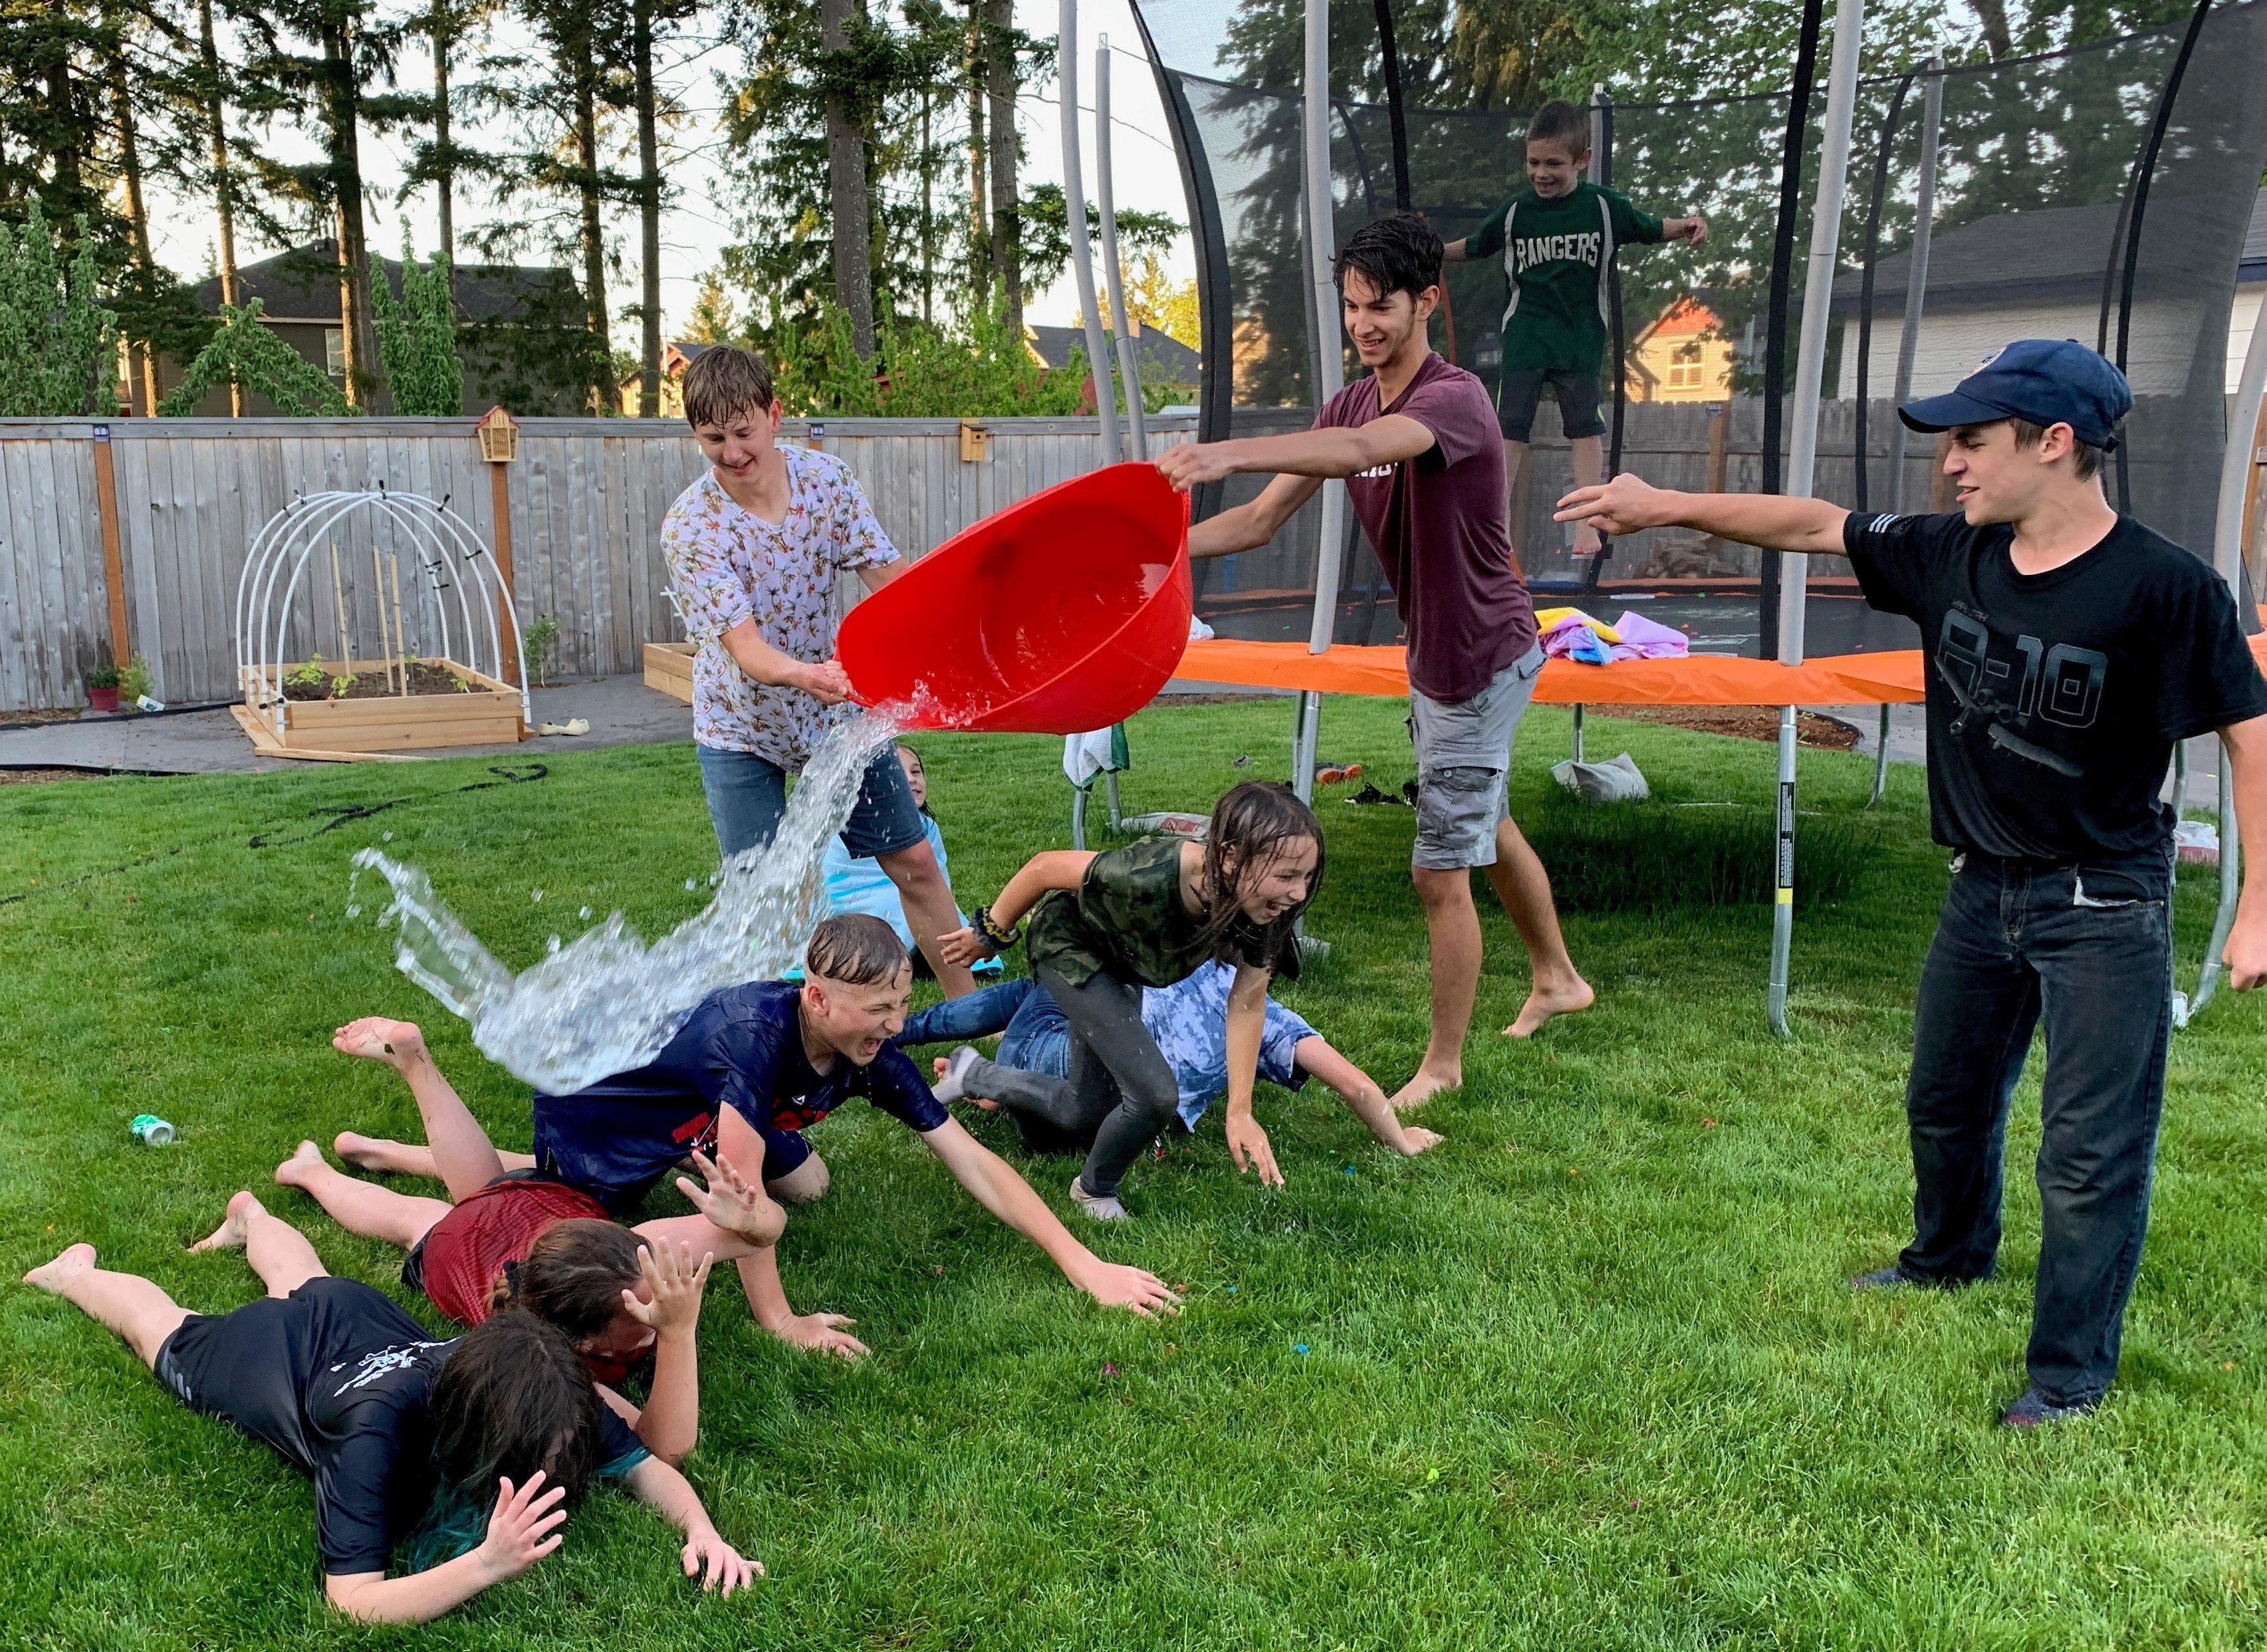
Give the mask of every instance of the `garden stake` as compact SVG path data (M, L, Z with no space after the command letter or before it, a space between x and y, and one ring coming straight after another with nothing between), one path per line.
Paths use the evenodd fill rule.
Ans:
M401 692L405 697L409 692L407 684L407 668L410 659L407 653L406 635L402 624L398 556L390 556L388 560L391 569L396 644L402 650Z
M388 689L395 686L394 651L399 641L398 630L393 645L389 645L386 639L386 618L385 588L380 554L374 543L372 547L373 590L378 609L381 660ZM401 685L406 693L406 667Z
M340 674L351 674L351 650L338 547L334 541L330 547L330 553L341 642Z

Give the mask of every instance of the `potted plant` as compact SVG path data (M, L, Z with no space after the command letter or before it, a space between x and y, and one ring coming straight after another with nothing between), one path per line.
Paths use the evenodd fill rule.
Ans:
M116 713L118 707L121 672L106 655L100 663L87 671L84 676L84 685L91 709L99 712Z

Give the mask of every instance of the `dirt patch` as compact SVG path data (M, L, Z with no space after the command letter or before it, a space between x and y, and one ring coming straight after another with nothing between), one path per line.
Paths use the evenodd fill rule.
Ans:
M301 680L298 672L287 676L284 686L285 699L296 702L397 695L400 694L400 679L385 672L366 671L349 676L335 676L319 666L314 680ZM410 695L447 694L471 692L473 685L450 670L419 660L407 666L407 689Z
M1594 707L1596 715L1661 724L1693 731L1776 743L1779 715L1774 707L1618 706L1610 712ZM1836 720L1809 712L1797 713L1798 745L1808 747L1844 751L1855 750L1860 739L1857 731Z
M83 714L82 708L61 708L57 709L25 709L0 713L0 727L45 725L79 720Z
M44 783L52 782L100 779L107 777L100 772L67 768L0 768L0 786Z

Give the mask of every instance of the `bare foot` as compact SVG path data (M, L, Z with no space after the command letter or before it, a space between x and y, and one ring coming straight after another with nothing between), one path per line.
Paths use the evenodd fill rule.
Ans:
M1515 1039L1530 1038L1554 1016L1576 1012L1590 1007L1596 996L1592 988L1577 975L1569 985L1547 988L1539 985L1533 988L1515 1021L1504 1030L1504 1036Z
M352 1167L370 1171L384 1171L389 1168L389 1158L379 1141L354 1132L340 1132L334 1138L334 1149L340 1159ZM279 1167L278 1178L282 1180L282 1172Z
M382 1061L400 1071L427 1054L421 1031L415 1024L368 1016L336 1029L332 1043L341 1053L358 1057Z
M1398 1112L1410 1111L1422 1106L1437 1094L1462 1087L1461 1073L1441 1073L1421 1068L1390 1099L1390 1105Z
M22 1276L24 1282L59 1295L63 1294L70 1283L96 1267L98 1257L96 1248L91 1244L83 1242L70 1245L48 1263L33 1268Z
M290 1186L304 1186L310 1171L328 1168L319 1149L312 1140L303 1140L297 1146L293 1155L276 1167L273 1178L279 1184Z
M254 1194L248 1190L237 1193L228 1203L226 1220L207 1237L188 1246L192 1252L242 1247L246 1244L248 1217L255 1211L264 1214L264 1208Z

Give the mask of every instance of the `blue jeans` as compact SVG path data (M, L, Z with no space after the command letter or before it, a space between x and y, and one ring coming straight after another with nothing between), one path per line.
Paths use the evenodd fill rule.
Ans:
M1990 1276L2000 1239L2006 1118L2034 1030L2043 1021L2047 1054L2037 1171L2043 1230L2027 1363L2033 1384L2055 1404L2086 1404L2100 1399L2117 1372L2124 1314L2138 1273L2146 1234L2170 1024L2169 850L2163 866L2084 868L1966 855L1953 882L1919 981L1913 1059L1906 1100L1916 1180L1914 1240L1899 1259L1904 1273L1920 1281L1950 1286Z
M696 747L707 802L724 859L769 843L783 815L787 803L786 770L755 753L700 745ZM925 831L906 777L892 749L884 748L868 767L856 804L840 835L853 857L871 858L902 851L925 841Z
M958 999L943 1001L910 1017L892 1044L899 1046L944 1042L961 1044L997 1032L1001 1035L996 1060L977 1060L967 1076L970 1092L1001 1103L1015 1117L1026 1149L1038 1154L1084 1154L1092 1143L1092 1132L1059 1124L1071 1061L1071 1024L1054 998L1033 979L1021 978L979 988Z

